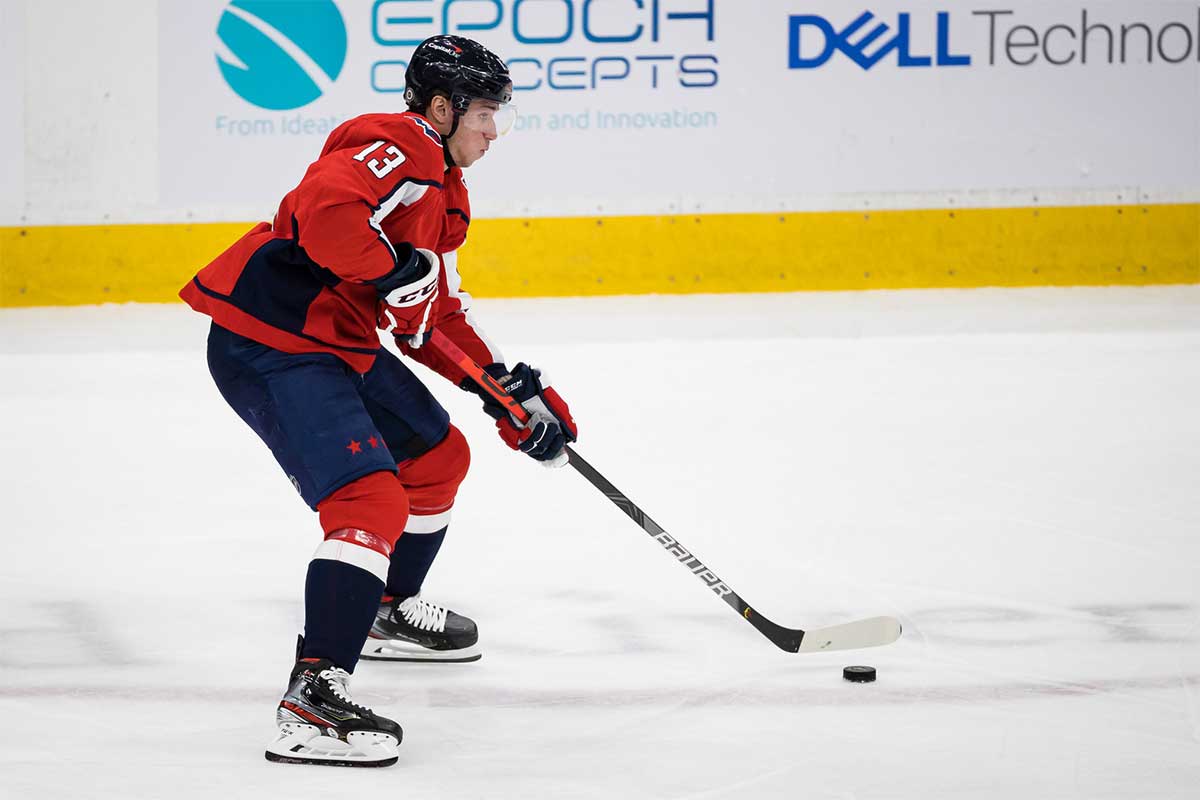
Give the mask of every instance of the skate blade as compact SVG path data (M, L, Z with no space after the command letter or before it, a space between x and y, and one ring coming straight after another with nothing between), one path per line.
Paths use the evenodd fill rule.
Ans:
M482 655L479 643L468 647L450 650L433 650L417 644L396 640L368 639L364 645L360 657L366 660L389 661L420 662L465 663L481 660Z
M267 760L279 763L353 767L385 767L396 763L398 759L398 742L395 737L381 732L359 731L348 733L347 741L323 735L317 726L294 723L282 723L279 727L276 737L266 748L265 756Z

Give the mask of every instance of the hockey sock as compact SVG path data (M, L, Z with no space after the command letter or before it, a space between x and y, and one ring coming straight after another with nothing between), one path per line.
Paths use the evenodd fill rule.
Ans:
M309 565L305 589L305 628L302 658L326 658L349 672L353 672L360 652L378 610L383 588L382 582L374 575L358 567L344 563L319 559L314 559Z
M342 529L329 534L318 548L308 568L305 590L305 632L300 658L325 658L349 672L353 671L378 609L388 568L389 543L383 538L359 529Z
M399 597L410 597L418 594L445 537L448 528L444 527L432 533L418 533L406 532L398 539L391 554L386 585L386 594Z

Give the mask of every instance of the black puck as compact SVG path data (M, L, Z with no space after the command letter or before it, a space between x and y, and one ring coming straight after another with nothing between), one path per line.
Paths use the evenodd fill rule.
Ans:
M861 683L872 682L876 680L876 671L873 666L848 666L843 669L843 678L848 681Z

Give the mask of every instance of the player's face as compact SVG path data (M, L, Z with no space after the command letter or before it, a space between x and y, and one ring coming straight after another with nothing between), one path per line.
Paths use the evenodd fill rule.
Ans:
M509 131L515 121L516 109L510 104L502 105L494 101L476 98L462 116L457 130L448 143L454 162L461 167L469 167L486 153L492 142Z

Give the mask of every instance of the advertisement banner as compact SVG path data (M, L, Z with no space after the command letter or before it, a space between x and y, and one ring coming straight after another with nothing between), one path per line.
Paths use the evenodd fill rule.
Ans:
M1013 0L1003 3L878 0L862 8L834 0L198 0L160 3L159 103L161 203L211 220L268 217L280 196L296 183L334 125L359 113L401 111L404 69L415 45L430 34L451 33L479 39L509 62L520 116L516 128L470 171L476 216L681 214L851 207L862 197L954 195L962 205L989 205L1009 191L1080 193L1113 189L1187 195L1200 187L1200 3L1163 0Z
M0 184L4 189L0 194L0 224L20 222L23 209L25 176L24 171L25 145L25 29L24 4L15 0L0 0L0 100L3 104L4 113L0 114Z

